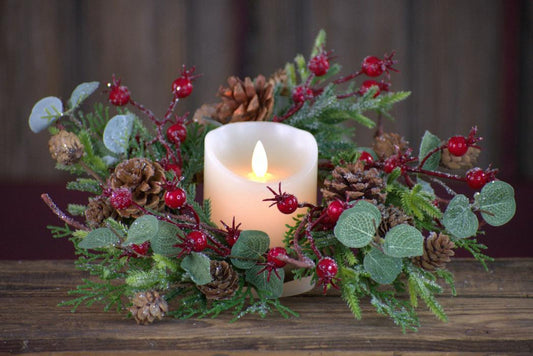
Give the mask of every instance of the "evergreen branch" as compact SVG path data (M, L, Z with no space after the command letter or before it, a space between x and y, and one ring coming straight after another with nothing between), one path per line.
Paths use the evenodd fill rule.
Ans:
M406 271L408 275L408 280L411 303L414 307L418 303L412 301L419 296L423 300L430 311L432 311L435 316L442 321L447 321L447 317L442 306L438 302L433 293L441 293L442 289L435 281L435 277L430 273L419 268L415 269L414 265L406 268Z
M78 178L74 181L68 182L66 186L67 190L75 190L84 192L88 192L93 194L98 195L102 194L102 188L100 184L97 180L90 178Z
M486 263L494 261L494 258L484 254L484 253L480 251L487 249L487 246L478 242L475 238L457 239L452 237L453 241L457 248L462 248L466 250L484 267L485 271L489 271L488 267Z
M77 204L68 204L67 210L69 213L70 214L74 216L82 216L84 215L87 208L85 205Z

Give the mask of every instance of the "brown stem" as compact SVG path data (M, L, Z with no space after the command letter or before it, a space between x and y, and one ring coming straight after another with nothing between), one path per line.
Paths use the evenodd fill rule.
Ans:
M41 198L56 215L63 221L69 225L79 230L89 231L90 229L84 225L75 220L71 217L66 214L56 205L48 194L44 193L41 196Z

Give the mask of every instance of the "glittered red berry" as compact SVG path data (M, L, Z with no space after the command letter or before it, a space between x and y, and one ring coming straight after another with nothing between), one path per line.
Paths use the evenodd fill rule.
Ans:
M184 142L187 136L187 131L186 126L180 123L176 123L168 128L166 132L167 139L171 142L177 145L180 145L180 143Z
M271 249L270 249L267 255L267 262L274 266L276 268L280 268L285 266L286 262L282 261L276 257L281 256L286 256L287 252L285 248L281 247L275 247Z
M113 190L110 197L110 203L113 207L114 208L118 210L126 209L132 205L132 194L130 190L126 188L118 188L120 189Z
M489 176L481 169L476 167L469 170L466 174L466 180L468 185L473 189L478 190L482 188L488 182L489 178Z
M123 106L127 104L130 100L130 93L127 87L115 85L113 84L109 93L109 97L108 98L110 103L116 106Z
M292 97L293 101L297 104L302 103L309 99L313 98L313 91L308 87L302 86L298 86L293 89Z
M199 231L191 231L187 236L186 241L187 245L190 246L191 251L199 252L203 251L207 246L207 238L205 234L203 232Z
M398 165L398 161L396 157L389 157L385 162L383 168L384 172L388 174L390 174Z
M367 165L369 165L373 164L374 160L374 159L371 154L365 151L362 151L360 156L358 160L361 161Z
M168 171L173 171L176 177L181 177L182 171L180 167L178 165L174 164L168 164L165 166L165 170Z
M177 189L171 190L166 192L164 198L165 199L165 203L169 208L174 209L181 208L186 202L186 193L183 189L179 188L175 188Z
M277 206L280 212L284 213L285 214L290 214L294 212L298 207L298 201L296 197L294 195L290 194L283 194L283 197L277 202Z
M193 87L191 79L186 75L182 75L182 76L176 79L172 84L172 91L177 98L183 98L187 97L192 93Z
M332 258L328 257L323 257L318 263L316 267L317 276L321 279L325 279L330 280L334 277L335 277L338 271L338 266L336 262Z
M344 204L341 202L337 200L330 202L327 208L326 213L332 223L337 222L338 219L345 209L344 208Z
M375 87L377 89L374 95L373 94L373 98L377 97L380 93L381 92L379 83L373 80L367 80L365 81L364 81L360 89L359 90L360 95L364 95L370 88Z
M311 72L317 77L325 75L329 69L330 65L328 57L326 53L321 53L313 57L309 62L308 67Z
M448 150L452 155L457 156L463 156L468 150L468 146L466 138L462 136L454 136L449 139L448 142L447 146Z
M144 256L146 256L149 250L150 244L150 243L151 242L147 241L143 243L138 245L136 244L132 244L131 247L133 251L139 255Z
M382 60L374 56L368 56L364 58L362 65L362 70L367 76L371 77L375 77L379 76L383 73L383 69Z

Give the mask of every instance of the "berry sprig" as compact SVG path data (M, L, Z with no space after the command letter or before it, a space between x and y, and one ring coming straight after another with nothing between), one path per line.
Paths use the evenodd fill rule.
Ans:
M287 256L287 250L283 247L274 247L268 251L266 258L266 262L257 264L265 267L257 272L257 274L260 274L267 270L267 281L269 281L273 270L277 278L281 280L281 276L278 273L277 268L282 268L287 264L283 258Z
M398 72L399 71L392 66L398 62L392 58L396 53L394 51L389 55L385 54L382 60L375 56L368 56L363 59L360 70L349 75L340 78L334 81L335 84L339 84L344 83L353 79L363 74L369 77L375 78L385 73L388 79L390 76L390 71Z
M111 83L108 83L108 87L110 88L108 98L109 102L113 105L118 106L124 106L130 102L130 94L129 89L125 86L121 85L121 79L117 79L113 73Z
M271 198L263 199L263 201L274 201L269 207L276 205L279 211L285 214L291 214L296 211L299 206L298 200L294 195L286 193L287 192L282 192L281 187L281 181L278 188L279 192L274 191L272 188L268 187L266 188L275 195Z

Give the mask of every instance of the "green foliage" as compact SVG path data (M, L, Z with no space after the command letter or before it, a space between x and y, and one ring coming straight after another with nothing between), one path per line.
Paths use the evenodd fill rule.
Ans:
M69 204L67 210L69 213L70 214L76 216L83 216L87 207L85 205L75 204Z
M377 207L366 201L359 201L355 206L344 211L339 218L334 230L335 237L343 244L348 247L357 248L363 247L369 244L372 240L381 221L381 214Z
M187 125L187 137L181 146L181 150L183 157L183 162L182 173L184 177L183 185L187 185L195 181L195 178L203 171L204 159L203 161L204 149L204 142L205 136L213 126L203 126L195 122L193 122Z
M205 254L192 252L183 259L181 263L181 267L186 271L194 283L198 285L202 285L212 282L212 277L210 271L210 259Z
M419 152L419 162L421 163L426 156L431 152L439 147L442 141L439 138L428 131L425 131L424 135L421 142ZM428 170L435 170L438 168L441 157L441 151L439 150L431 155L424 164L422 168Z
M509 222L514 215L516 210L516 203L514 197L514 190L512 186L502 181L494 181L486 184L482 189L476 200L483 218L487 223L493 226L500 226Z
M100 184L97 180L90 178L78 178L74 181L68 182L66 188L70 190L74 190L91 193L99 196L102 192L102 188Z
M475 238L470 238L466 239L452 239L457 248L462 248L469 252L477 261L481 263L485 270L488 271L488 267L486 263L494 261L494 258L484 254L482 251L487 249L487 246L483 244L478 242Z
M411 265L406 267L406 272L408 275L408 281L410 298L411 304L415 307L418 305L417 300L419 296L425 303L430 311L434 313L436 317L443 321L447 321L447 317L442 307L435 298L434 293L442 293L442 289L436 282L436 277L431 273L420 268L417 268Z
M245 271L246 281L255 286L258 290L262 292L266 298L278 298L282 295L285 272L282 268L278 268L274 271L269 272L264 266L260 265L255 265Z
M255 266L258 261L260 261L263 255L267 250L269 248L270 240L267 234L261 231L251 230L245 230L240 233L240 237L232 247L231 252L232 260L231 258L232 264L238 268L245 269L249 269Z
M433 219L438 219L442 217L442 213L433 203L434 196L423 190L423 186L420 184L416 184L411 190L406 189L401 191L400 197L402 205L401 205L406 214L411 215L422 222L425 218Z
M376 309L377 312L383 315L389 316L393 321L397 325L401 328L404 333L408 329L416 331L420 324L414 308L406 301L397 299L392 291L382 291L372 286L370 289L371 303Z
M477 232L479 224L478 219L472 210L469 200L466 196L459 194L454 197L449 203L442 220L444 226L448 232L457 238L464 238L474 236Z
M381 284L391 284L402 271L402 259L389 256L385 254L377 248L372 248L371 251L366 254L363 261L364 268L370 275L373 280Z
M107 228L99 228L89 232L89 233L79 244L79 248L91 249L107 247L119 242L119 237L115 235L115 234L111 229Z
M385 242L383 246L383 252L389 256L398 258L420 256L423 254L423 245L424 239L420 231L413 227L407 224L399 224L390 229L385 236Z
M155 216L151 215L143 215L135 220L130 226L128 230L127 237L125 244L141 244L154 238L158 234L159 230L159 221Z

